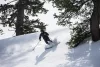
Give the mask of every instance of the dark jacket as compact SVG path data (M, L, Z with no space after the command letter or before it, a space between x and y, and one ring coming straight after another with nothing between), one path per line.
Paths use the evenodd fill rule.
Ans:
M48 36L50 35L46 32L41 32L40 36L39 37L40 41L42 36L45 41L49 41L50 40Z

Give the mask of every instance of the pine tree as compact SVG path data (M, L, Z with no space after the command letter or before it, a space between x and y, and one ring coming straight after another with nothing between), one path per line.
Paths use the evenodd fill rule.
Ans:
M0 15L1 25L2 23L4 27L5 26L9 25L9 27L14 27L16 34L16 35L20 35L29 33L36 32L36 28L39 28L41 24L42 23L43 24L42 27L44 27L47 25L42 22L41 23L39 19L40 18L33 19L28 18L31 16L34 18L34 17L38 17L38 14L45 13L47 13L47 11L44 7L43 9L43 6L45 2L41 2L40 0L13 0L15 1L12 1L6 4L1 4L0 7ZM16 3L14 4L12 4L12 2Z
M61 14L57 15L55 13L55 18L58 18L58 25L62 25L64 26L68 25L70 26L72 31L71 33L73 33L71 37L70 43L73 44L78 44L86 38L90 36L92 36L92 40L94 41L98 41L100 39L100 35L99 26L100 21L99 18L100 20L99 14L100 16L100 7L99 9L100 5L100 0L47 0L50 1L53 3L54 7L57 7L59 9L60 13ZM73 17L75 19L80 19L81 16L82 18L81 22L75 23L74 23L71 21ZM85 36L88 32L89 35Z

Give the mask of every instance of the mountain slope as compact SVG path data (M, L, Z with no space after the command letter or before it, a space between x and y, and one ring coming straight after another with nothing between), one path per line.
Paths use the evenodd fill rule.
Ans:
M31 34L15 37L10 38L6 39L0 40L0 67L99 67L100 65L99 63L100 59L99 61L100 53L100 41L99 41L95 43L91 41L86 42L86 43L81 45L77 47L72 49L68 49L68 45L65 44L70 38L69 30L67 29L61 29L59 30L55 30L57 31L48 32L50 33L50 37L52 40L57 39L57 41L60 41L60 44L59 45L47 50L44 49L46 44L45 44L43 40L41 41L35 49L34 51L32 50L34 47L38 42L39 33Z

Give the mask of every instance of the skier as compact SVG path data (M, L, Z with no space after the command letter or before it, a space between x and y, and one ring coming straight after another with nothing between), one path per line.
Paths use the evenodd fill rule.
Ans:
M41 36L43 38L46 44L50 45L50 42L52 42L52 40L50 40L49 35L48 33L43 30L42 29L39 37L40 42L41 40Z

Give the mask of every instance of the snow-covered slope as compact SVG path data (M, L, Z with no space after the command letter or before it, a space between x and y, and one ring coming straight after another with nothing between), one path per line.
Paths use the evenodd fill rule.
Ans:
M79 46L75 48L69 49L68 50L68 45L65 44L70 38L69 30L67 29L62 29L58 30L55 31L49 32L50 33L50 37L52 40L57 39L57 41L60 41L60 44L59 45L47 50L44 49L46 44L45 44L43 40L39 43L39 44L35 49L34 51L32 50L36 44L37 44L39 40L38 39L39 33L30 34L16 37L14 37L6 39L0 40L0 67L98 67L100 66L99 61L100 63L100 41L99 41L95 43L91 41L86 42L86 43Z

